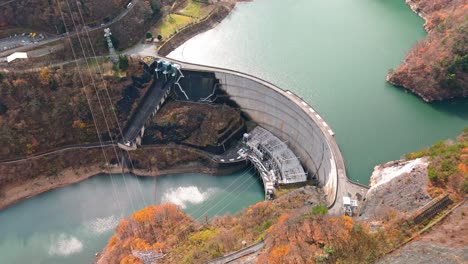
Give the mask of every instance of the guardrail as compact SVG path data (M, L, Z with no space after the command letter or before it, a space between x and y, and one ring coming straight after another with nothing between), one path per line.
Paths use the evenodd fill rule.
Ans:
M238 259L245 256L252 254L264 247L264 242L263 240L259 242L237 251L216 259L207 262L204 264L224 264Z
M419 209L418 210L418 211L413 214L413 221L415 224L419 224L427 220L432 218L449 205L454 202L450 199L448 194L444 195L440 195L439 197L435 198L425 205Z

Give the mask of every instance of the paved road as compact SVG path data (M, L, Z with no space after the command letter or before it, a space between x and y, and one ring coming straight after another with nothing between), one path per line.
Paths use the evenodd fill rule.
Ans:
M237 153L238 151L242 146L242 144L238 144L227 150L223 153L218 155L214 155L213 158L213 159L222 163L229 163L246 160L246 158L242 157Z
M194 147L178 144L154 144L150 145L142 145L141 148L144 149L170 148L179 149L196 152L216 162L227 163L236 162L238 161L229 161L230 153L233 151L229 150L224 154L216 155L211 153ZM46 156L66 151L73 150L101 148L100 143L91 143L87 144L80 144L60 147L46 152L38 153L28 157L24 158L8 159L4 160L0 160L0 164L10 164L22 162L35 159ZM117 146L116 142L113 144L110 142L103 142L102 148L103 147ZM221 162L220 159L226 160L226 162Z
M87 149L106 147L115 145L109 142L103 142L102 146L98 143L81 144L69 146L65 146L57 148L56 149L41 153L38 153L32 156L25 158L12 159L0 161L0 164L9 164L16 163L39 158L45 156L70 150Z
M65 33L61 35L49 38L40 42L34 43L30 45L18 47L13 49L10 49L6 51L0 52L0 57L5 57L15 52L25 51L30 50L34 48L40 47L54 42L62 40L66 38L75 36L78 34L85 34L85 28L82 28L80 31L68 33ZM111 21L107 23L94 27L87 27L88 33L96 30L102 30L107 27L119 21L128 14L130 10L131 10L135 7L139 0L133 0L132 2L133 4L128 8L124 8L126 9Z
M25 70L15 70L17 69L12 70L7 68L0 68L0 72L13 72L20 73L37 72L41 71L45 66L41 67L30 68ZM47 65L48 68L51 68L63 66L65 65L83 61L86 60L83 58L81 58L76 60L72 60L64 61L59 63L55 63ZM85 58L88 60L92 60L96 59L105 58L109 56L96 56L94 57L89 57Z
M35 43L38 43L43 40L43 37L31 37L28 35L24 36L21 34L17 34L14 36L7 37L0 39L0 51L4 51L12 49L18 47L31 45Z

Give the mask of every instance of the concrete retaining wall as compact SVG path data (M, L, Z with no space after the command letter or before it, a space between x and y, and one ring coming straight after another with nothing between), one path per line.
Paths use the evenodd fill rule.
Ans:
M174 50L179 46L185 42L193 37L214 27L224 19L229 14L233 7L229 5L222 5L217 7L214 11L205 18L197 23L191 24L181 29L171 37L165 41L159 46L158 50L158 54L165 56Z

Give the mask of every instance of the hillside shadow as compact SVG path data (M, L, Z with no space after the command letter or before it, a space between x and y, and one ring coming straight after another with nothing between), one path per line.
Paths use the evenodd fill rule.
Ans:
M453 99L441 102L435 102L430 104L432 108L433 108L438 111L447 113L451 115L457 116L463 120L468 121L468 102L468 98L463 98L461 99ZM467 122L466 126L468 127L468 122Z

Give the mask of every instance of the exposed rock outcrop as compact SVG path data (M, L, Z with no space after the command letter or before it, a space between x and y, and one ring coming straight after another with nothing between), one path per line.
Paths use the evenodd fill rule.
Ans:
M370 180L370 189L367 193L361 212L362 217L368 219L377 219L393 209L409 214L417 209L429 201L430 197L426 190L428 181L427 172L427 167L429 163L426 158L420 158L413 160L399 160L390 162L376 166Z

